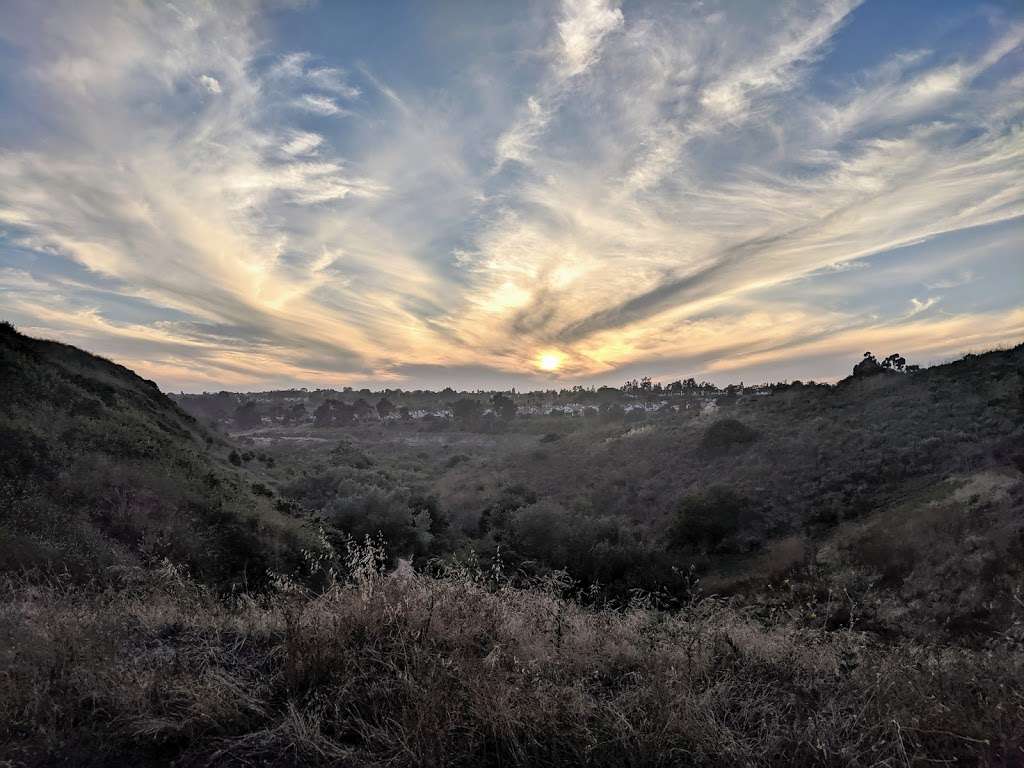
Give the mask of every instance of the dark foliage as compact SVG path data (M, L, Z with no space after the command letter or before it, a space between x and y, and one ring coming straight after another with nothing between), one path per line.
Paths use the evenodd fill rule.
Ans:
M242 479L228 468L223 451L215 439L149 382L120 366L65 345L25 337L5 323L0 326L0 368L5 394L0 414L0 569L67 571L80 580L101 578L112 567L169 560L186 566L199 578L226 589L241 584L257 586L265 580L268 568L292 569L299 561L297 546L303 538L298 528L261 503ZM238 452L230 451L231 463L242 464Z
M707 428L701 441L701 448L705 451L711 453L724 453L735 447L744 445L753 442L757 437L757 432L735 418L726 418L715 421Z

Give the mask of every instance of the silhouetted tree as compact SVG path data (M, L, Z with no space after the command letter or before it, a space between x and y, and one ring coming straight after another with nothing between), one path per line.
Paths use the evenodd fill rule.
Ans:
M906 359L897 353L894 353L885 358L881 363L881 365L884 369L897 371L900 372L904 371L906 364Z
M865 352L862 360L853 367L853 376L858 377L869 376L877 374L882 372L882 367L878 362L874 355L870 352Z
M384 397L377 402L376 410L379 417L383 420L387 418L395 412L395 406L388 398Z
M509 397L502 393L496 393L491 398L491 404L496 414L502 419L507 421L514 418L517 411L517 407L514 401Z

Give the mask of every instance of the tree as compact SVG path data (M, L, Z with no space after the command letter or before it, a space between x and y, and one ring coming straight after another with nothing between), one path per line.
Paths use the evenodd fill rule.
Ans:
M887 370L893 370L899 372L903 372L906 366L906 359L897 353L894 353L885 358L881 363L882 367Z
M625 412L622 406L616 403L605 403L600 406L601 416L607 421L609 421L624 418Z
M349 424L352 420L354 411L353 406L329 397L314 411L314 424L317 426L328 426Z
M333 414L331 404L333 400L325 400L314 410L314 422L315 426L319 427L330 426L333 422Z
M502 393L496 393L491 398L490 402L496 414L502 419L507 421L514 418L517 411L517 407L514 401L509 397Z
M380 419L385 420L395 412L395 405L387 398L383 396L376 405L376 410Z
M871 376L882 372L882 367L878 362L874 355L870 352L865 352L862 360L853 367L853 376L858 377Z
M472 428L476 426L479 420L482 410L481 404L478 400L469 398L461 398L450 405L454 416L465 428Z
M744 518L748 517L752 505L748 499L725 486L714 486L703 492L690 494L680 500L670 533L670 547L697 547L703 549L713 549L720 546L727 538L737 533Z
M736 419L728 418L718 420L711 424L706 430L701 442L701 448L705 451L713 454L718 453L725 453L735 446L742 445L752 442L758 437L758 432Z
M301 423L306 421L307 415L306 406L302 403L295 403L287 412L286 419L292 423Z
M865 352L862 361L853 367L853 375L857 377L870 376L885 372L895 372L902 373L908 371L905 358L897 353L891 354L880 361L870 352ZM910 366L913 371L919 370L916 366Z
M237 429L252 429L258 427L262 422L257 405L255 401L248 401L237 408L234 414L233 420Z
M376 416L376 411L364 398L359 397L352 406L355 418L362 420L363 419L372 418Z

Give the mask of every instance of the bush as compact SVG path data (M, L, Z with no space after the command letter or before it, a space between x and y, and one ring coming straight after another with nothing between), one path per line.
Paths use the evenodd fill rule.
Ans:
M678 504L676 515L670 534L670 544L674 547L694 547L708 550L719 548L725 540L735 535L751 515L753 505L750 500L727 487L714 486L705 491L685 496Z
M729 418L718 420L709 426L702 437L701 447L704 451L713 453L726 452L736 446L748 444L754 441L758 436L756 431L736 419Z

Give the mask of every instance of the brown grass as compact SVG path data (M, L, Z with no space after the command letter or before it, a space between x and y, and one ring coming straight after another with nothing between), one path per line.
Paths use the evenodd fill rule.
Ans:
M527 591L467 568L436 579L417 575L385 576L371 547L350 552L351 579L315 596L283 580L274 596L222 604L171 567L155 573L125 571L123 588L96 594L60 585L5 584L0 625L0 765L292 765L461 766L502 765L684 766L689 765L799 766L1020 765L1024 740L1024 663L1019 652L901 644L883 646L854 631L826 632L781 625L764 626L722 601L707 600L672 615L640 606L622 611L591 610L560 598L557 579Z

